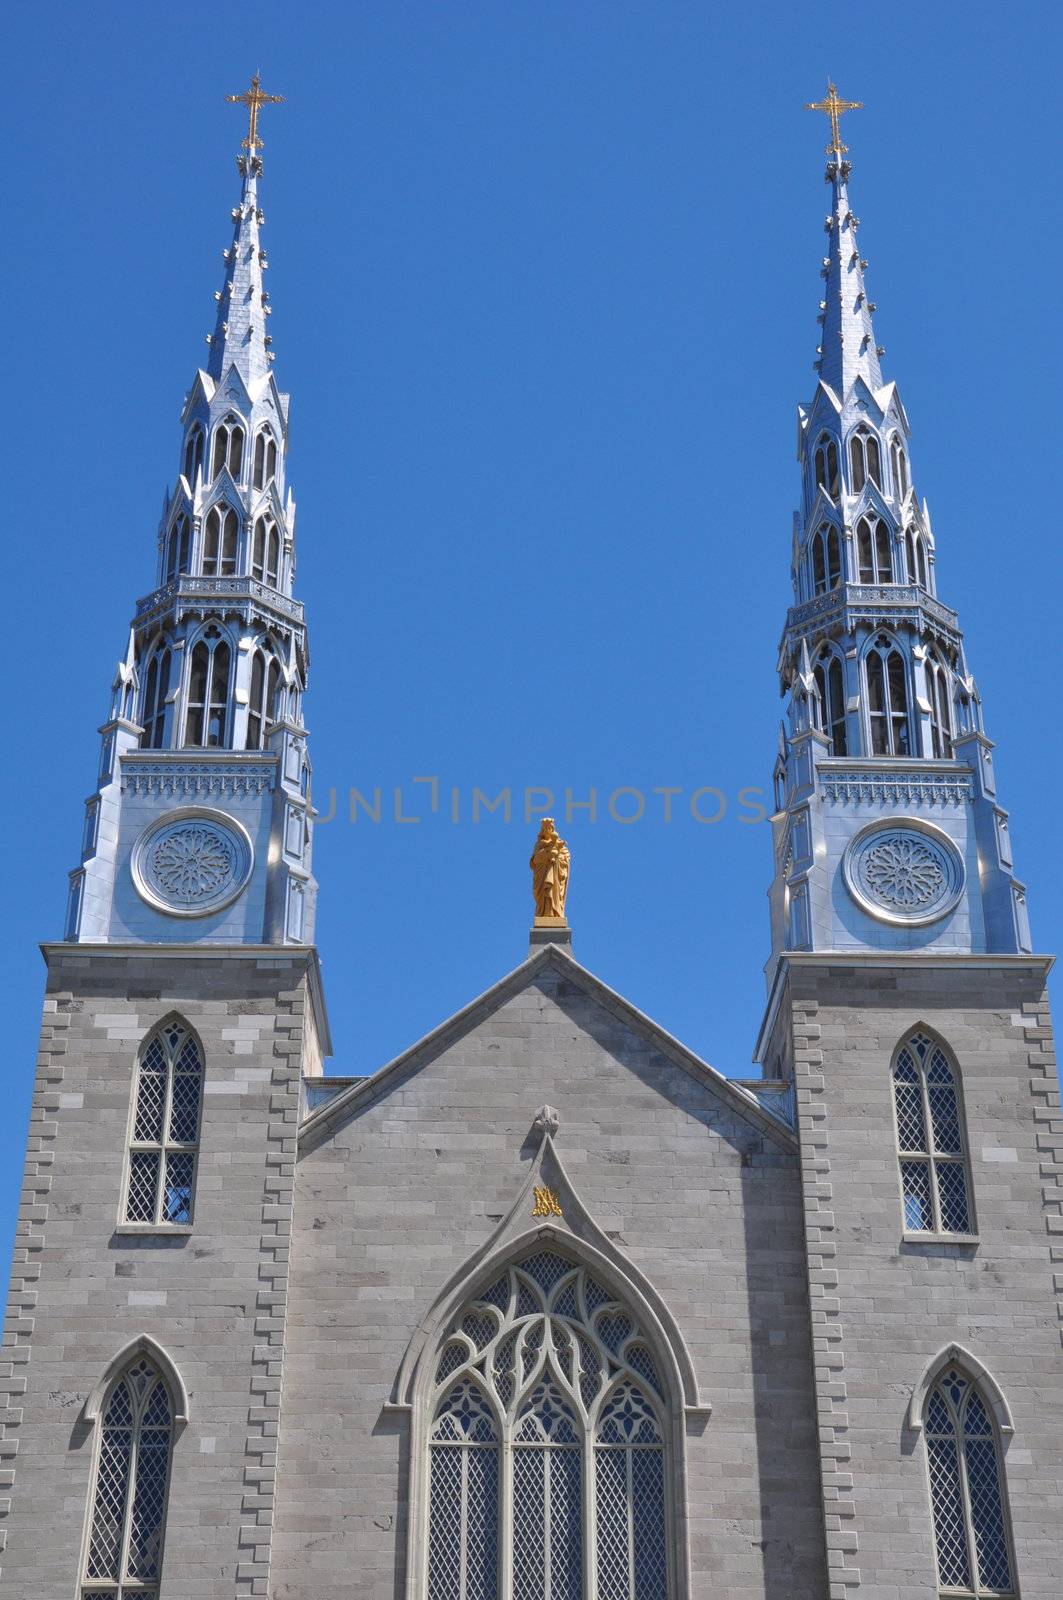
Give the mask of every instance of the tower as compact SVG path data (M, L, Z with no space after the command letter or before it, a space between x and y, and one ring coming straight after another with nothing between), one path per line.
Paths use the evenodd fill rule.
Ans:
M780 642L779 674L788 705L776 763L768 1007L755 1052L768 1078L793 1094L800 1159L830 1597L1054 1593L1061 1555L1051 1487L1063 1404L1063 1364L1055 1300L1063 1216L1057 1148L1063 1128L1044 983L1051 960L1033 954L1023 886L1014 876L1007 814L998 804L992 751L957 615L940 596L936 545L926 501L916 495L907 416L896 383L884 378L838 117L851 108L831 87L817 106L831 117L816 393L797 413L802 492L790 549L794 597ZM962 1430L950 1396L976 1395L981 1427L961 1479ZM1024 1435L1009 1464L1013 1500L996 1499L1012 1435ZM992 1515L977 1506L980 1452L993 1501ZM924 1427L933 1518L926 1517L927 1478L919 1466ZM895 1403L902 1392L913 1396L903 1419Z

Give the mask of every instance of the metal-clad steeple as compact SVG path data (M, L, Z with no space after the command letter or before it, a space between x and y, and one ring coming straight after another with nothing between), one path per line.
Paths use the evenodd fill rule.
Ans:
M851 164L836 153L826 168L826 181L832 185L832 209L824 224L830 243L821 269L827 285L820 315L822 334L817 363L819 375L841 400L859 377L874 391L882 385L883 377L872 322L872 306L867 295L864 277L867 262L861 258L857 234L859 221L850 208L847 185Z
M221 291L216 293L218 308L215 330L210 337L211 352L206 370L218 381L234 365L249 388L268 372L272 359L267 324L270 311L262 277L267 258L259 240L264 216L258 205L257 181L263 169L260 156L243 153L237 158L243 181L240 204L233 208L234 235L230 247L222 253L227 268Z

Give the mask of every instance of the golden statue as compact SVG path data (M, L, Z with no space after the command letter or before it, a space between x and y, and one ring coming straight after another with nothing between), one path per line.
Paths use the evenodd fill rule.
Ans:
M570 872L570 852L566 843L558 834L553 818L544 817L530 861L533 878L536 926L567 926L565 915L565 903Z

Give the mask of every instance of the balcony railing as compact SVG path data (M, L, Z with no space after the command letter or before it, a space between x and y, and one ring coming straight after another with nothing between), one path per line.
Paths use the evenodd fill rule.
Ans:
M249 576L211 577L181 575L137 601L137 620L175 601L192 600L202 597L215 598L219 600L240 600L255 601L268 607L300 625L303 620L303 605L260 580Z

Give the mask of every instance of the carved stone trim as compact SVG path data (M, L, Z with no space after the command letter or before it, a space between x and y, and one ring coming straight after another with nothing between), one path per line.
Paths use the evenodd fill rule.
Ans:
M889 770L873 774L863 771L823 772L819 773L820 789L825 800L837 804L854 803L921 804L961 806L972 798L972 783L969 773L921 773Z
M124 794L151 798L238 797L255 797L274 788L276 762L246 765L213 766L156 762L133 765L122 762L122 790Z

